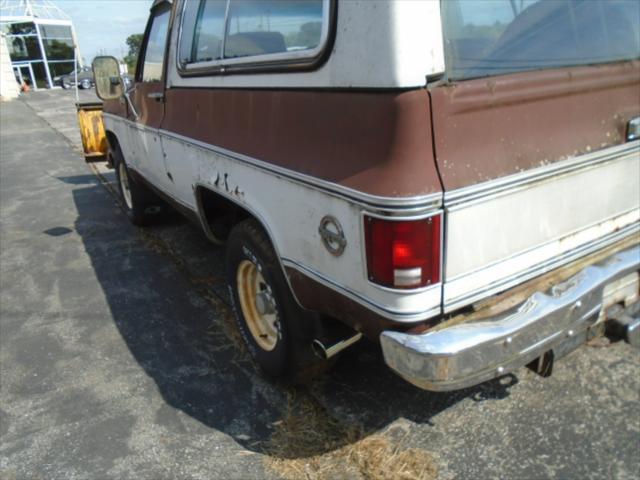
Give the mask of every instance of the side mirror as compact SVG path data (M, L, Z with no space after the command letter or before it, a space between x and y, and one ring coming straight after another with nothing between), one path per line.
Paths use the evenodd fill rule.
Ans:
M99 98L103 100L107 100L119 98L125 93L125 88L121 79L118 61L114 57L108 56L100 56L95 58L92 65L95 83L96 92Z

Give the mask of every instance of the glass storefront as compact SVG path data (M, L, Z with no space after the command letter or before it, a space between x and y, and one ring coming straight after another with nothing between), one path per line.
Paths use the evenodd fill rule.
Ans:
M48 62L49 68L52 79L64 75L71 73L74 69L74 62Z
M45 66L44 62L40 61L41 62L31 62L31 66L35 77L37 88L48 88L48 81L46 73Z
M26 22L4 23L0 24L0 31L6 35L6 40L12 63L18 68L23 68L30 64L35 80L35 87L40 88L52 87L59 83L59 77L72 72L74 68L74 37L72 24L48 23L45 19L38 18L35 22ZM32 75L25 75L30 79Z
M37 35L35 24L31 22L27 22L25 23L21 23L3 24L0 26L0 30L7 35Z
M45 39L43 41L46 55L48 60L73 60L74 56L73 47L73 39Z
M20 61L41 60L42 56L37 36L7 36L6 40L8 45L12 61Z
M71 27L62 25L49 25L41 24L40 26L41 34L43 38L49 38L72 39L73 37Z

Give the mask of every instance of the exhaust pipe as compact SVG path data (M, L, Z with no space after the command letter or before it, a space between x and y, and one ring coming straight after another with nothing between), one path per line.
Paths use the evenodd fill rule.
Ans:
M362 338L362 333L359 332L337 341L329 341L317 339L313 340L312 344L312 348L315 354L320 358L324 360L329 359L358 341Z

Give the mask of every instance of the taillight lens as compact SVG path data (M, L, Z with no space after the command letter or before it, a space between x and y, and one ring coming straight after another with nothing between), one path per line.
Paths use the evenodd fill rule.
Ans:
M441 215L436 215L424 219L403 221L399 220L390 220L365 216L365 235L368 276L371 281L377 284L394 288L410 289L423 287L440 282L440 245Z

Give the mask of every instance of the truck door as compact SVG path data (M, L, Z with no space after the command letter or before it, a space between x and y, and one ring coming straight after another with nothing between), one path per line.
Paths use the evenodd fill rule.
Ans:
M130 111L130 117L135 123L131 124L130 138L134 151L131 163L144 177L161 189L166 190L169 181L167 177L161 143L158 131L164 116L164 92L165 88L164 71L164 63L171 12L171 4L166 1L160 2L156 1L152 9L141 47L134 88L130 95L136 111Z

